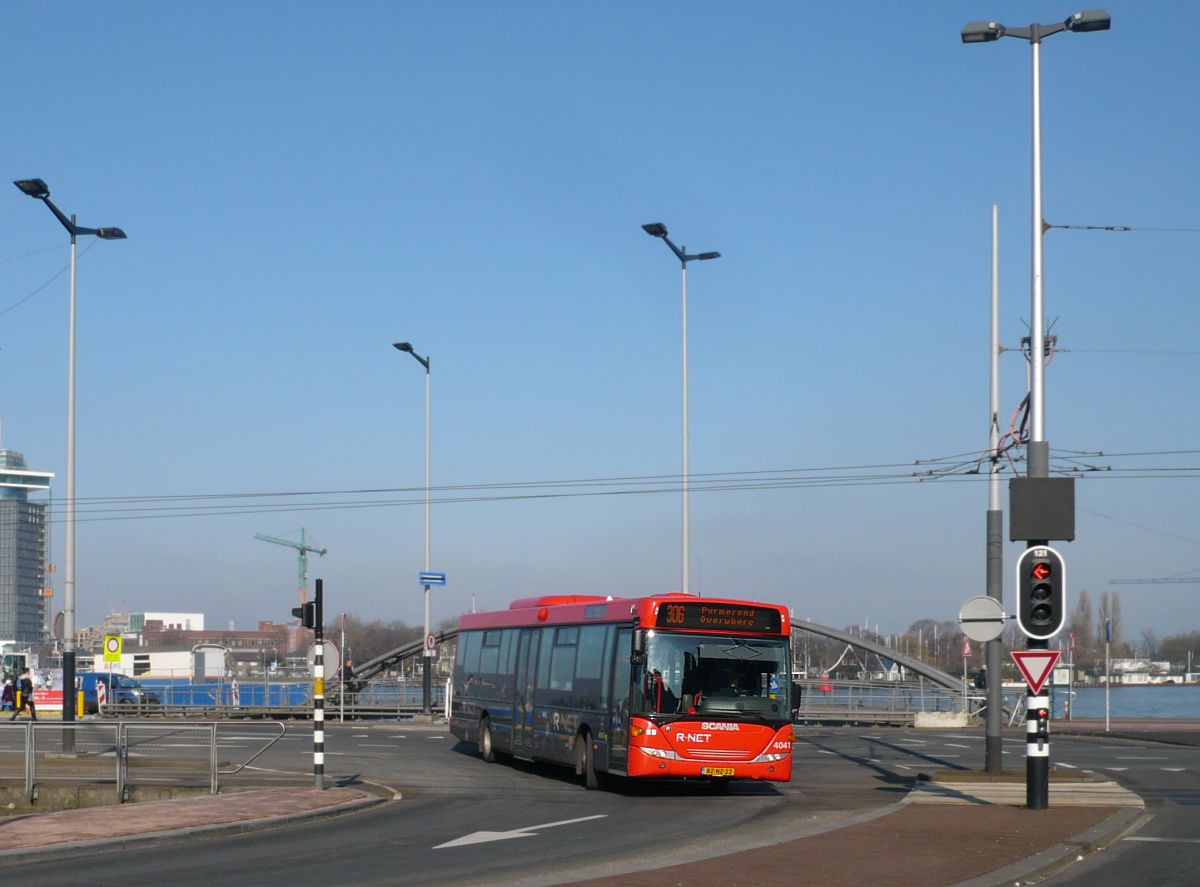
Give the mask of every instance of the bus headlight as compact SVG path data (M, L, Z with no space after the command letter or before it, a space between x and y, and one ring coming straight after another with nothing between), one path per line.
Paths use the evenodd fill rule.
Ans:
M772 753L761 755L754 759L753 763L771 763L786 759L789 755L786 753Z
M640 750L649 756L669 760L678 760L678 755L670 750L655 748L643 747Z

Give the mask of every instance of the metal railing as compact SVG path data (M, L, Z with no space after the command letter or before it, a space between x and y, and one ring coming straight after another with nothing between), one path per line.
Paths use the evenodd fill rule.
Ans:
M921 681L854 681L819 679L808 679L799 682L801 695L797 709L797 723L863 723L909 725L915 723L917 713L933 712L964 713L971 719L978 717L986 698L977 691L952 690Z
M0 725L0 762L23 761L24 795L30 804L37 802L40 785L50 783L115 785L118 802L128 801L130 785L163 784L195 785L205 779L212 795L219 792L220 777L238 774L283 737L286 727L281 722L267 723L261 746L244 760L225 770L219 767L220 730L231 725L220 722L194 723L131 721L30 722ZM17 771L15 766L0 766L0 784Z

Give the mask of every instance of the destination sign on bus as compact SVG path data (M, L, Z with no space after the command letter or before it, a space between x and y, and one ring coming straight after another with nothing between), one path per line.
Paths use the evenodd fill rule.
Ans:
M743 604L723 604L697 601L693 602L665 603L660 606L655 626L662 628L725 630L748 632L779 633L781 629L780 611L773 608L750 606Z

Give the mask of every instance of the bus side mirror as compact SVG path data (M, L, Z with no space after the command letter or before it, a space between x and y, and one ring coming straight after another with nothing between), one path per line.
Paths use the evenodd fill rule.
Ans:
M647 639L645 630L636 630L633 635L633 650L631 658L631 663L635 664L643 664L646 660L646 653Z

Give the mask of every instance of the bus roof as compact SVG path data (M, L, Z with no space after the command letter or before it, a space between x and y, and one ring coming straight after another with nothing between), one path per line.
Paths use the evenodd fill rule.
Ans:
M612 622L635 622L642 627L659 627L688 631L714 631L750 634L789 635L790 629L787 608L776 604L727 598L704 598L677 592L634 598L582 595L550 595L516 600L505 610L467 614L461 616L461 630L489 628ZM678 609L662 610L664 605L682 604Z

